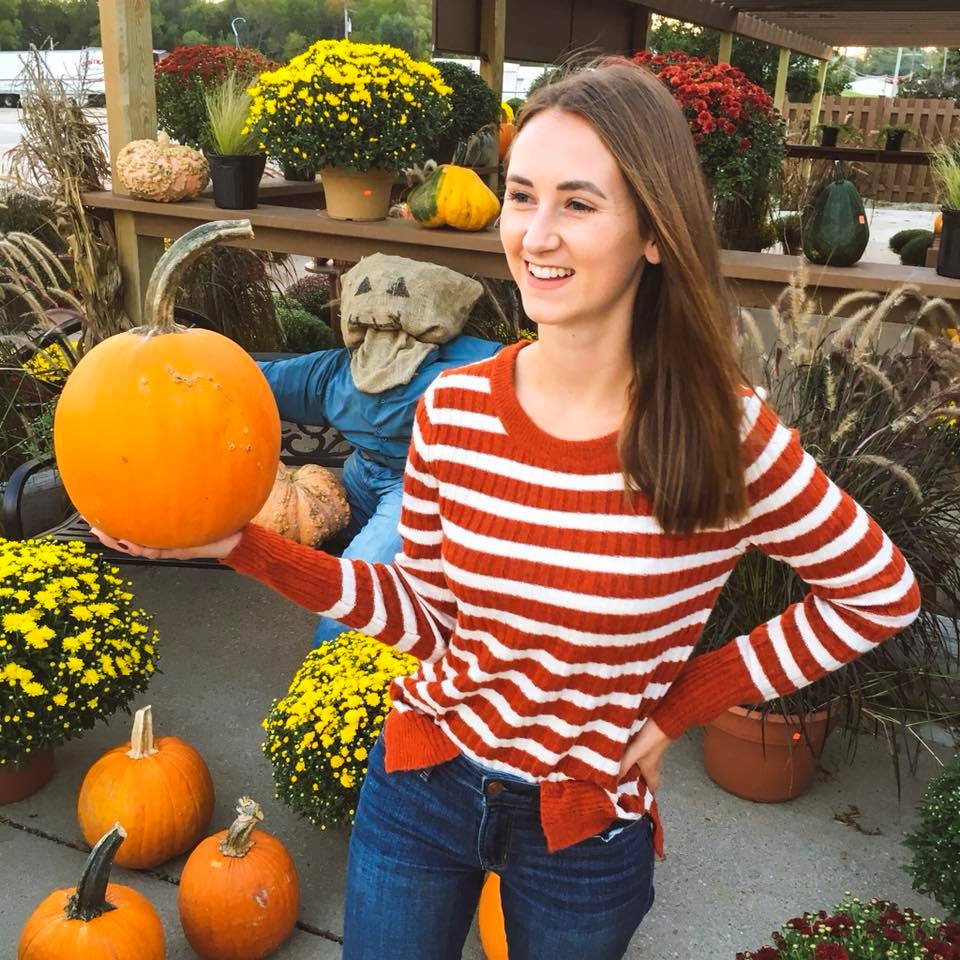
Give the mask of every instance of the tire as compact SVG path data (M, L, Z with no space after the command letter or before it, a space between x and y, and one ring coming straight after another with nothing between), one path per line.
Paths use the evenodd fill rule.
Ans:
M16 94L5 94L2 98L2 103L4 107L13 108L19 107L20 97Z

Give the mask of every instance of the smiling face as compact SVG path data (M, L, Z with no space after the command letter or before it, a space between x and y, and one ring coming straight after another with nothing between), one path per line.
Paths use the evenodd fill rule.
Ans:
M575 326L622 324L629 330L635 294L646 261L659 262L657 246L641 237L636 207L629 187L617 163L590 124L576 114L549 108L526 122L513 143L500 226L500 236L512 274L519 287L525 312L539 325L571 327Z

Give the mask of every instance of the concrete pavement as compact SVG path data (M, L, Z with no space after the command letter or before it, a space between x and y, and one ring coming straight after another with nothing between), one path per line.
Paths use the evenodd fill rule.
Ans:
M827 908L848 890L862 897L881 896L931 915L943 915L934 902L911 893L909 877L900 869L908 855L900 841L914 820L915 804L936 764L926 758L918 781L906 776L900 805L884 745L865 737L852 766L837 767L836 744L826 754L823 771L808 794L788 805L754 805L729 796L709 781L700 761L699 732L691 732L668 752L660 800L666 832L667 860L657 866L657 902L630 946L629 960L733 959L737 951L759 946L784 921L806 909ZM266 813L264 828L281 838L296 860L302 882L301 929L274 955L279 960L326 960L340 955L347 832L314 830L273 799L270 767L260 751L261 722L274 698L282 695L308 647L315 618L256 583L232 572L125 566L139 604L154 613L161 633L161 670L149 690L134 706L152 703L156 735L177 734L198 748L210 767L218 796L211 830L230 823L236 798L247 793L260 801ZM128 719L122 714L58 751L58 773L53 782L32 798L0 809L0 958L13 958L20 929L33 908L51 890L76 883L85 849L75 816L76 791L87 768L102 752L128 738ZM114 880L133 885L151 899L166 925L168 960L194 959L178 925L175 884L184 860L180 858L147 875L116 869ZM473 936L463 957L478 960L483 956ZM834 818L843 815L860 830Z

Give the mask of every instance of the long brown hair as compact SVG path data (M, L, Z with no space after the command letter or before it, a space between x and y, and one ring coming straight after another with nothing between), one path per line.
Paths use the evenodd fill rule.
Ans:
M668 90L647 69L617 57L578 70L540 88L525 105L518 120L519 129L544 110L559 109L587 120L616 160L635 198L641 236L657 242L662 263L645 265L635 302L631 341L634 375L629 408L620 436L620 457L628 488L651 496L653 513L667 532L688 532L696 528L718 526L743 513L747 505L739 434L742 411L740 374L708 194L688 123Z

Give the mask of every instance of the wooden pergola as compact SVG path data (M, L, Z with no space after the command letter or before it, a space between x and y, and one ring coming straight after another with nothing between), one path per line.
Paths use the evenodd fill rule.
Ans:
M729 60L734 33L761 40L782 48L776 95L782 103L791 50L821 59L821 81L835 44L927 45L960 45L960 0L643 0L434 0L434 37L437 50L480 56L482 74L495 90L501 90L504 58L552 63L578 47L627 54L645 47L652 12L721 30L719 61ZM343 224L310 207L293 207L286 188L267 190L259 208L250 214L258 235L252 245L275 251L327 256L358 257L381 249L487 276L507 276L497 235L436 234L396 220L377 225ZM157 135L150 0L99 0L111 164L126 142ZM91 206L113 213L127 312L139 323L146 285L162 249L162 237L176 237L197 223L236 215L216 208L208 197L180 204L147 203L108 191L84 197ZM810 268L810 282L820 287L828 302L848 289L891 290L904 283L914 283L922 292L960 304L960 283L937 276L931 269L862 263L853 269ZM723 269L744 306L766 306L801 265L798 257L723 251ZM813 123L820 105L814 105Z

